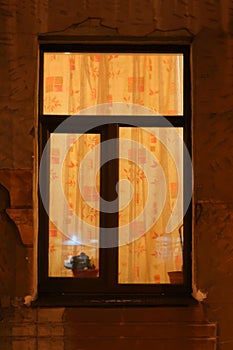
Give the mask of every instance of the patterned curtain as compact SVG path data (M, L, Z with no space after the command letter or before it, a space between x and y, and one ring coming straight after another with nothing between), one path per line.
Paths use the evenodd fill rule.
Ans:
M125 190L124 185L124 181L120 187L119 196L120 202L130 203L119 213L119 235L128 236L128 242L119 247L119 283L169 283L167 272L174 271L182 269L182 246L179 233L178 228L167 234L166 227L170 216L175 223L176 219L175 213L171 216L177 200L179 185L183 179L179 179L178 172L182 173L182 150L176 132L182 137L182 129L176 128L176 130L168 128L150 129L151 134L146 130L124 127L120 129L120 138L127 139L130 141L126 146L124 142L120 148L120 179L127 179L133 186L133 195L131 201L129 198L129 190ZM176 163L160 139L172 142L173 151L178 155ZM130 222L130 229L124 230L122 227ZM182 213L182 204L179 204L178 213Z
M49 212L51 217L56 217L58 221L54 222L50 221L49 230L49 276L72 276L72 271L68 269L63 265L73 256L79 255L83 250L92 259L95 266L98 267L99 251L99 199L98 195L100 187L100 181L99 172L95 177L94 166L94 162L99 162L99 151L94 151L93 159L83 162L82 168L80 165L83 159L96 145L100 143L100 135L96 134L59 134L53 133L50 137L50 205ZM59 200L59 193L64 195L68 206L64 205L62 199ZM87 200L85 201L79 189L83 185L83 193ZM62 187L61 192L57 191L61 183ZM62 178L59 176L61 167ZM88 241L91 245L84 244ZM82 221L77 219L82 217ZM69 151L66 153L67 147Z
M128 142L120 142L119 180L127 180L119 182L119 236L124 236L124 244L119 246L118 283L169 283L168 271L182 270L182 246L178 226L172 232L166 233L166 227L177 200L178 193L182 186L182 178L179 179L177 167L182 170L182 148L177 140L176 133L182 138L182 129L156 128L148 131L136 128L121 127L119 138ZM72 115L92 106L104 103L112 104L116 102L132 103L147 107L160 115L182 115L183 101L183 67L182 54L67 54L58 54L45 54L44 65L44 114L55 115ZM50 212L59 212L59 222L50 222L49 242L50 246L49 257L49 276L72 276L72 272L64 267L64 262L84 251L93 261L98 269L99 253L98 245L99 235L99 201L98 194L100 183L99 173L95 171L95 164L99 162L99 152L94 152L81 169L82 159L101 142L98 134L77 135L53 134L51 140L50 155L51 159L50 174ZM61 207L59 201L55 201L53 197L60 180L69 209ZM166 147L166 140L172 145L173 153L177 155L176 163ZM166 194L162 199L163 180L160 169L162 168L165 176ZM80 218L90 226L89 233L80 222L75 220L75 216ZM91 247L83 243L87 237L94 243ZM62 180L58 175L59 167L62 167ZM68 234L58 228L67 227ZM131 182L131 190L127 185L127 181ZM182 204L177 210L182 213ZM71 145L66 154L67 145ZM155 223L153 217L158 217Z
M156 113L163 115L183 115L183 64L182 55L176 54L65 54L45 54L44 67L44 114L58 114L71 115L91 106L99 104L115 102L122 102L138 104L149 108Z

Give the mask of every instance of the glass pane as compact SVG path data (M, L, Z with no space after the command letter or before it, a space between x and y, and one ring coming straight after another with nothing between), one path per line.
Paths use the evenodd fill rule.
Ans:
M126 53L44 53L44 84L43 91L44 95L43 104L43 114L56 115L61 114L68 115L72 115L92 106L98 105L98 104L119 102L127 104L135 104L147 107L156 114L161 115L183 115L183 55L174 53L166 54L150 53L152 54Z
M100 134L61 134L55 133L50 135L50 187L49 210L50 221L49 222L49 277L77 277L81 278L98 277L99 272L99 198L100 180L99 173L96 174L94 164L99 162L100 157L98 147L94 147L100 143Z
M133 283L137 284L182 283L183 279L182 274L183 256L182 252L183 240L183 147L183 128L156 128L144 129L125 127L121 127L119 135L119 156L120 160L119 173L119 231L118 282L122 284ZM175 274L176 280L172 279Z

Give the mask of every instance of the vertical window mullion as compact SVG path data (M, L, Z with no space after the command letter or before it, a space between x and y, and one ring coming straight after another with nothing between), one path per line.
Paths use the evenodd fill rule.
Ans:
M106 174L106 180L107 184L106 189L107 191L106 198L108 202L116 201L117 203L116 211L112 212L105 212L106 222L107 233L104 238L104 243L107 247L107 262L106 260L107 268L107 273L108 279L107 283L108 287L107 287L110 291L117 284L118 268L118 195L116 191L116 186L118 182L119 175L118 174L118 161L118 124L109 124L107 127L107 139L108 145L104 150L107 154L107 158L110 161L105 164Z

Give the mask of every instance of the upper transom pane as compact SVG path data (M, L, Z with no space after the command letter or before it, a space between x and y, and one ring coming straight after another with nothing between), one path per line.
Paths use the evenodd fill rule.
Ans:
M167 116L172 115L183 115L183 54L167 53L145 53L65 53L44 53L44 63L43 108L43 113L50 115L72 115L97 104L119 102L124 103L141 105L151 109L154 113Z

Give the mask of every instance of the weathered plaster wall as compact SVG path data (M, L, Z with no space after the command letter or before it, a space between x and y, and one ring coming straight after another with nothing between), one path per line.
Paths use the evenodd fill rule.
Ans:
M219 349L228 350L233 349L233 304L231 297L233 290L233 188L232 184L233 170L233 12L233 0L104 0L65 1L61 0L0 0L0 75L1 79L0 92L0 182L8 189L11 199L11 207L7 212L17 225L23 242L24 252L29 272L27 278L22 276L21 280L27 288L27 294L33 293L33 269L32 248L36 226L33 232L33 205L35 208L35 181L34 177L36 166L34 161L36 157L35 136L37 132L38 38L40 34L78 35L104 35L124 37L150 37L155 40L172 36L193 37L192 50L193 139L193 157L195 180L194 206L199 218L194 221L194 277L197 288L207 293L207 298L203 304L207 319L219 322ZM4 291L3 284L0 283L1 306L8 307L10 302ZM1 225L0 230L0 249L9 243ZM26 349L40 349L29 344ZM19 296L16 288L12 293L15 297ZM4 350L12 349L7 344ZM4 263L0 255L0 266Z

